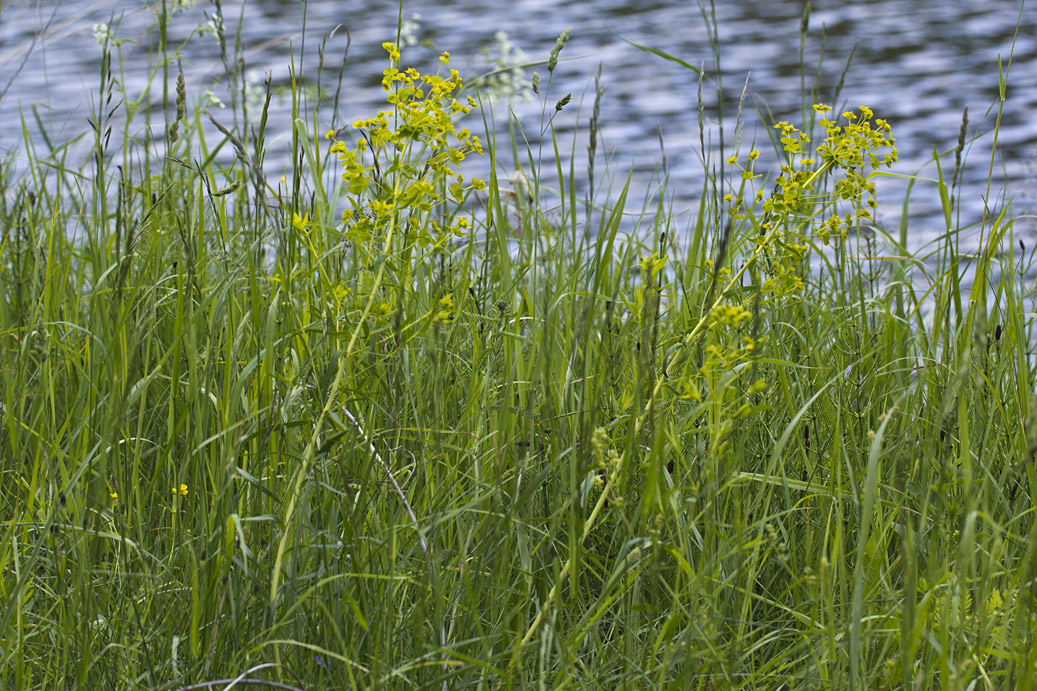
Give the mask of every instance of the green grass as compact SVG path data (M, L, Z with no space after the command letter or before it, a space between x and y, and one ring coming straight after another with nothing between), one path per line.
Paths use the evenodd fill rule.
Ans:
M833 166L804 200L766 216L757 204L734 214L722 196L744 183L734 166L702 156L710 177L689 224L659 196L635 206L628 179L601 175L584 199L569 152L558 151L548 63L539 63L544 117L527 139L519 122L501 134L484 106L489 185L424 213L397 209L365 239L339 219L352 200L322 133L340 117L300 83L293 89L292 167L283 183L264 169L266 108L245 127L240 99L215 115L226 130L216 134L198 108L170 126L185 99L164 36L170 17L159 11L150 89L164 94L162 110L125 110L137 95L120 93L118 46L107 45L86 161L73 163L71 148L24 142L24 174L0 174L0 684L15 689L147 689L261 687L305 689L765 689L1031 689L1037 658L1035 602L1037 403L1034 399L1032 249L1018 246L1009 209L988 209L980 229L956 225L965 140L935 161L939 180L914 179L914 194L939 194L947 231L930 247L908 248L907 230L836 233L825 246L815 225L864 203L822 197L840 178ZM434 232L465 215L473 232L444 240ZM243 83L231 42L225 38L227 82ZM820 144L822 131L804 93L804 128ZM519 161L526 182L509 186L504 161ZM382 199L406 174L385 169ZM979 233L979 253L963 252L959 237ZM415 172L446 193L444 176ZM721 307L748 314L723 324ZM751 182L771 196L774 178Z

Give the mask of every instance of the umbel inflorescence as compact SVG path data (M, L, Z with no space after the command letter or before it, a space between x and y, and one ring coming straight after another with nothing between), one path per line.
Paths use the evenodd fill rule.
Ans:
M733 386L743 365L754 357L759 344L755 337L746 336L743 325L749 322L762 302L796 298L803 290L811 253L820 251L816 239L825 245L845 238L847 231L873 219L872 213L877 206L874 177L881 166L890 167L898 159L891 126L865 106L843 113L839 120L829 118L830 106L813 105L825 134L824 140L811 150L810 136L786 120L775 124L782 160L769 197L753 182L763 176L754 170L760 151L750 150L743 165L736 154L726 160L740 172L741 181L737 190L725 195L730 219L730 245L739 248L739 259L724 249L722 266L707 258L705 269L712 275L717 297L695 328L684 339L685 346L696 346L704 339L704 360L697 364L690 358L684 367L684 397L699 400L709 396L719 410L711 445L716 454L724 448L723 438L733 422L753 410L745 401L745 396L764 387L761 382L752 382L744 392Z
M348 238L361 244L385 235L389 229L401 229L423 249L441 247L452 236L465 234L471 225L470 219L459 210L469 191L485 189L485 182L477 177L466 182L459 168L468 154L484 152L480 140L467 129L455 127L454 118L468 113L478 105L471 96L458 101L462 80L456 69L450 68L447 76L421 74L414 68L401 69L399 48L387 42L382 45L389 55L389 66L383 72L382 85L389 107L370 118L357 120L352 125L359 135L353 148L336 139L329 150L337 154L347 188L349 208L341 214ZM443 53L439 59L443 66L449 66L450 53ZM442 204L453 202L451 213L443 214ZM325 137L334 140L337 133L332 129Z
M818 124L825 128L825 139L810 152L808 135L786 120L774 124L784 158L770 196L766 197L763 189L745 189L761 176L753 170L760 152L751 150L743 167L735 155L726 161L741 170L741 184L737 192L725 195L732 221L748 224L745 231L756 248L747 267L766 265L766 275L760 284L762 293L779 296L799 292L802 287L801 270L809 254L809 242L816 237L826 245L835 237L844 238L847 230L873 218L872 213L876 206L874 172L882 166L890 167L898 159L891 126L865 106L841 114L845 124L829 118L830 106L818 104L812 107L819 116ZM753 202L746 202L747 193Z

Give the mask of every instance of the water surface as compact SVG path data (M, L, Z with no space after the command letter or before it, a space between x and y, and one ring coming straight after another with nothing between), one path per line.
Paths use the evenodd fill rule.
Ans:
M1012 0L879 0L840 2L813 2L805 48L808 82L819 77L819 101L829 102L852 53L839 105L865 104L893 124L901 159L898 171L935 177L931 154L955 148L964 106L969 106L969 137L993 129L998 97L998 54L1005 65L1015 45L998 147L992 157L992 136L981 138L968 150L960 209L962 226L979 223L986 204L997 209L1012 195L1017 216L1034 209L1037 151L1037 11ZM501 31L532 60L544 60L560 30L573 26L572 38L555 73L549 104L571 90L575 102L555 119L565 146L575 145L578 171L586 167L586 126L593 99L593 74L602 64L602 155L608 155L612 171L634 170L636 190L646 192L664 157L675 210L695 208L703 186L695 73L641 52L620 38L661 49L715 75L707 20L698 4L682 0L517 0L505 3L408 1L403 8L404 20L420 13L417 44L404 53L417 64L432 65L438 50L450 50L454 64L469 75L482 69L479 54ZM0 18L0 90L12 82L0 105L0 150L17 153L23 146L22 122L37 142L33 103L52 140L59 141L87 130L87 118L98 98L99 50L94 34L95 23L117 25L117 34L134 42L123 45L123 80L131 93L142 93L147 85L147 47L153 36L155 10L138 1L67 2L17 0L3 3ZM291 56L306 48L301 78L316 80L316 45L329 34L326 63L338 63L351 36L341 107L346 120L367 115L383 103L378 81L386 57L379 44L395 36L400 4L387 0L308 0L304 31L302 4L275 0L221 3L228 34L241 27L248 67L257 78L270 71L276 84L288 84ZM767 138L755 109L769 109L777 119L799 120L801 75L800 46L801 0L737 1L716 4L721 79L725 92L725 157L732 152L735 106L748 77L741 149ZM223 69L215 40L195 36L181 53L184 70L195 95L210 89L226 100L228 92L216 82ZM939 235L943 222L934 188L920 182L909 211L910 237L917 247ZM184 40L216 10L214 5L202 2L176 15L169 33L172 41ZM881 183L881 220L893 228L899 224L904 186L899 180ZM541 109L535 102L496 102L498 116L513 108L534 141ZM719 148L717 97L707 83L704 95L707 149ZM271 132L289 132L289 104L275 101ZM1035 225L1024 217L1016 234L1029 240ZM275 142L267 165L285 166ZM580 121L576 143L565 138ZM332 81L336 72L329 67L321 78Z

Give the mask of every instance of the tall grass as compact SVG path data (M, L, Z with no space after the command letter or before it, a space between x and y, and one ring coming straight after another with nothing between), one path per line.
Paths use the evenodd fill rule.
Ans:
M967 130L914 193L939 194L948 225L937 246L914 252L905 237L857 219L824 242L815 229L847 207L829 196L837 176L822 174L804 202L786 213L723 200L745 183L736 167L702 155L710 177L692 224L683 225L661 196L635 207L628 179L600 175L587 193L552 128L551 115L567 106L549 83L565 39L539 67L544 119L527 136L518 122L504 135L483 107L490 175L486 189L412 215L389 211L390 223L361 238L340 215L361 197L347 190L323 133L329 127L356 146L326 101L293 80L291 169L282 182L264 169L269 105L246 116L240 52L220 31L235 115L210 119L187 102L195 79L172 67L161 5L150 85L163 106L129 112L117 75L119 46L105 44L86 161L25 137L22 175L0 174L0 684L5 688L406 688L971 689L1031 688L1037 661L1035 602L1037 411L1032 357L1033 254L1015 237L1008 207L985 214L979 253L962 252L954 211ZM465 216L471 232L443 241L436 231ZM823 139L809 103L804 99L804 129ZM780 195L773 177L747 183ZM793 158L774 132L778 158ZM744 166L749 152L724 151Z

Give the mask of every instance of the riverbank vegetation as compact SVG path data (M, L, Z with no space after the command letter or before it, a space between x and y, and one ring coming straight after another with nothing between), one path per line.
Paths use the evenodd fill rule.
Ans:
M910 198L898 229L874 223L878 176L899 175L894 128L875 105L843 104L836 93L805 93L799 122L767 122L773 169L759 169L760 149L729 131L721 157L703 143L703 200L689 217L672 212L664 188L637 204L628 179L594 169L598 108L579 135L590 148L589 180L575 173L576 148L561 151L551 118L573 104L551 84L569 32L536 64L528 90L544 106L541 122L499 124L482 94L453 69L449 53L419 72L396 39L385 43L385 111L343 119L326 84L293 83L290 165L283 177L265 165L270 82L250 114L244 78L221 19L209 28L224 47L233 102L220 111L197 102L164 37L171 15L161 9L148 95L124 91L115 29L99 31L104 56L84 165L68 146L28 139L0 177L0 683L5 688L213 689L247 685L280 689L784 688L931 689L1030 688L1037 666L1034 582L1037 561L1032 249L1016 236L1011 208L990 196L980 228L962 228L955 219L971 138L935 158L935 179L913 179L913 194L939 195L947 227L935 245L908 247ZM1005 56L993 118L1003 108L1010 62ZM965 232L980 237L976 253L960 247ZM695 76L700 92L712 84L707 68Z

